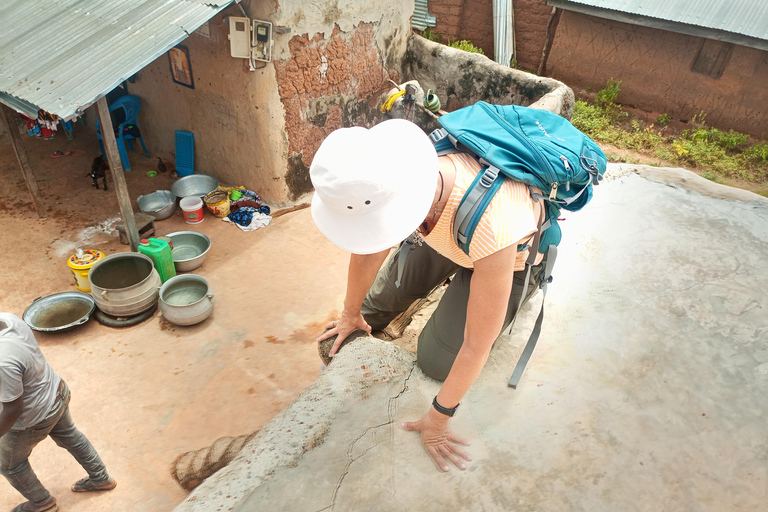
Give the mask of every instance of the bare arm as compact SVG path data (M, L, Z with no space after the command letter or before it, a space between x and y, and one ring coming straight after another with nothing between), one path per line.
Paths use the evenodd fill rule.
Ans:
M371 329L361 314L362 304L376 277L378 271L389 253L389 249L381 252L367 255L351 254L348 275L347 289L341 318L337 321L331 322L326 326L327 331L316 339L319 342L338 334L329 355L333 357L346 337L357 329L364 330L370 333Z
M516 255L516 246L511 246L476 262L470 285L470 293L467 308L467 319L465 327L464 341L451 370L438 395L438 402L445 407L451 408L459 403L476 379L486 362L492 346L502 329L512 288L514 272L514 262Z
M20 416L23 410L23 395L10 402L6 402L2 403L2 409L0 409L0 437L4 436L11 428Z
M492 346L502 329L512 288L516 247L511 246L476 262L471 280L463 344L447 377L437 396L438 404L452 409L458 404L475 381L486 362ZM466 468L465 460L472 460L458 445L468 445L467 441L450 431L449 418L430 407L428 412L419 421L402 423L402 429L420 431L425 449L441 470L448 471L448 460L461 470Z

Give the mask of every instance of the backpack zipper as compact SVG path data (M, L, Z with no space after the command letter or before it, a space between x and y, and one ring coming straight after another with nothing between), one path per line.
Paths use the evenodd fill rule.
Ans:
M565 185L566 187L566 191L570 191L570 184L571 172L572 170L566 156L562 155L561 154L560 158L563 162L566 171L569 178Z
M543 168L546 172L552 189L556 196L556 191L559 184L555 179L551 167L531 141L523 134L514 129L506 120L502 119L493 110L490 106L482 102L477 103L492 117L496 119L498 123L517 138L529 146L542 165ZM549 198L554 199L553 191L551 192Z

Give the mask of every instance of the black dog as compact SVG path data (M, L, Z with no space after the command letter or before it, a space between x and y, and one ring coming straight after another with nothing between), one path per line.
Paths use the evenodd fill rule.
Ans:
M105 162L101 156L98 156L93 160L90 173L85 176L92 178L93 182L93 186L99 189L98 181L99 177L103 179L104 186L104 190L107 191L106 173L109 169L109 165Z

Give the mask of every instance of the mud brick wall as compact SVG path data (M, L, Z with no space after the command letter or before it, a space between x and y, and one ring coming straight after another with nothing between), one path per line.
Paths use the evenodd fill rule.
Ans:
M538 67L545 42L546 30L552 8L546 4L546 0L514 0L514 22L517 66L535 71Z
M436 26L431 30L441 32L443 37L442 43L447 44L449 38L453 40L458 38L460 33L462 15L465 0L444 0L436 1L432 0L429 4L429 12L436 17Z
M436 16L436 25L432 30L442 32L442 43L446 44L458 40L468 40L478 47L483 49L485 55L493 59L494 53L493 24L493 0L442 0L438 2L434 1L429 3L429 13Z
M377 105L374 103L383 89L391 87L387 80L390 76L383 64L383 60L374 41L374 26L369 23L361 23L348 33L343 33L337 25L329 38L324 39L322 33L310 37L305 34L292 37L289 43L290 59L275 62L278 90L285 112L286 133L288 137L289 168L285 178L292 198L312 190L308 169L320 144L329 133L343 126L368 125L373 121ZM393 71L393 78L398 79L397 73Z
M492 59L494 58L493 10L493 4L492 0L464 0L464 8L459 39L465 39L471 42L476 46L483 49L485 55Z
M768 136L768 52L742 46L734 45L720 78L694 73L691 69L704 42L702 38L608 20L567 11L562 14L547 65L548 75L574 87L590 88L594 91L604 88L610 78L623 81L617 102L655 114L668 113L672 118L686 121L703 110L706 114L707 124L725 130L732 129L759 137Z

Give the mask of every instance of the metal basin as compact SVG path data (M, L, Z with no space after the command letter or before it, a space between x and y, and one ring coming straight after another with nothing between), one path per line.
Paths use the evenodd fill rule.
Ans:
M197 196L202 199L206 194L218 188L219 184L218 180L212 176L203 174L193 174L178 179L172 186L171 191L175 196L180 198L192 196Z
M214 301L214 297L206 280L200 276L193 274L174 276L163 284L160 291L159 305L164 318L174 324L184 326L197 324L208 318L212 313Z
M86 293L69 291L56 293L35 299L24 311L22 318L31 328L37 331L49 332L62 331L83 324L88 321L95 308L95 303L92 297Z
M100 260L93 265L89 274L91 285L91 294L99 309L105 313L119 317L126 317L136 315L149 309L157 302L160 286L162 282L158 273L149 257L143 254L130 252L112 254Z
M137 200L138 205L141 211L153 216L157 220L163 220L171 216L174 212L176 208L176 197L171 191L163 190L157 190L156 192L143 196L139 196Z
M179 231L167 235L172 241L173 246L172 253L175 267L178 272L187 272L196 269L202 265L211 246L211 241L205 234L194 231Z

